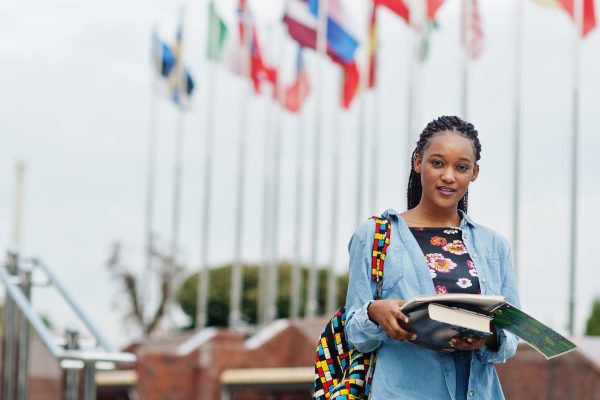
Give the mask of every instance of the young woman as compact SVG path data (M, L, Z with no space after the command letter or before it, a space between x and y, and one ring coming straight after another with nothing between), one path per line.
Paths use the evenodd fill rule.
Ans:
M349 244L350 260L350 277L346 306L347 312L346 333L349 343L362 352L378 351L370 398L374 400L482 399L487 400L504 398L493 363L501 363L515 354L518 339L502 329L493 329L494 334L484 339L454 337L448 344L457 350L449 353L436 352L410 343L417 335L403 329L398 321L408 318L399 311L404 301L419 295L430 295L442 293L466 293L504 295L510 303L520 306L509 245L501 235L474 222L467 214L469 185L478 178L481 146L473 125L453 116L442 116L428 124L421 134L412 158L408 190L408 210L402 213L389 209L383 216L391 220L391 241L388 247L384 270L382 300L373 301L376 285L370 278L371 249L374 232L374 221L370 220L358 227Z

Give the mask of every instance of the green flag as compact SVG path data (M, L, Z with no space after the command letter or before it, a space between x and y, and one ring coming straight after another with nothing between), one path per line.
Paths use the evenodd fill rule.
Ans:
M212 1L209 4L209 12L208 35L207 56L209 59L217 61L221 59L221 55L227 32L227 26L218 14Z

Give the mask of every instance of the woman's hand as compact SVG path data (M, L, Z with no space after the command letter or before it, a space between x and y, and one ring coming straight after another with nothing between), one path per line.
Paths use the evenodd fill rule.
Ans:
M478 349L486 345L493 350L497 350L497 342L496 331L494 325L491 326L492 331L492 335L485 337L480 338L466 337L468 338L455 337L450 340L449 343L453 348L460 350L473 350Z
M381 326L382 328L390 338L401 341L410 340L414 340L418 337L415 333L405 330L400 326L399 321L401 320L407 323L409 322L409 318L400 311L400 307L406 302L402 300L390 299L384 300L376 300L370 304L367 310L368 315L371 320Z

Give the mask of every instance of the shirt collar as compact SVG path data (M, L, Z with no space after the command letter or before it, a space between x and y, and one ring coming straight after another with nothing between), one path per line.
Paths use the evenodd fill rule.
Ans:
M458 211L460 216L461 216L461 225L460 223L461 228L465 226L464 225L468 224L472 226L472 227L476 227L477 225L471 218L468 214L463 211L459 209ZM382 215L383 218L387 218L392 217L398 218L400 215L400 213L393 209L387 209Z

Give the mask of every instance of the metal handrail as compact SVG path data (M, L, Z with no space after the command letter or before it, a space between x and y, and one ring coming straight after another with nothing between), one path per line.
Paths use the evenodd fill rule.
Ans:
M135 362L137 358L134 354L113 351L105 352L99 352L75 350L65 350L57 345L52 337L51 333L42 320L33 309L20 288L11 282L10 275L7 271L5 266L0 266L0 277L11 297L37 333L47 348L54 357L59 360L65 359L87 361L109 361L119 363L131 363ZM54 277L52 282L56 283ZM104 346L109 348L112 346Z
M51 268L48 265L38 258L33 258L33 264L41 268L45 273L50 281L71 307L76 314L89 330L98 342L109 352L119 352L102 334L96 326L86 315L78 304L62 285Z
M107 363L111 364L122 363L126 364L136 362L137 358L134 354L119 351L102 335L97 327L87 316L71 295L66 291L50 267L38 259L32 259L34 266L41 268L46 274L50 282L58 291L70 307L89 330L94 338L97 347L101 347L104 351L98 349L90 350L83 350L78 347L76 338L74 346L61 347L55 340L52 334L41 318L31 306L29 289L30 285L31 271L20 270L18 266L18 254L9 254L9 263L0 266L0 280L7 289L7 314L22 316L18 327L12 327L6 331L6 339L9 351L16 343L16 333L24 340L25 349L19 348L19 356L27 358L29 329L26 322L31 325L53 357L60 362L65 361L74 361L81 362L84 369L84 399L89 400L96 400L96 392L94 374L97 367L95 363ZM27 364L20 361L17 374L20 383L17 394L18 399L27 399ZM14 394L9 366L5 365L4 383L8 385L4 392L4 396L12 397L5 400L11 400ZM77 398L77 391L74 387L67 390L67 398ZM25 278L20 281L15 278L20 272ZM13 356L6 355L4 362L11 361ZM77 386L76 378L73 385Z

